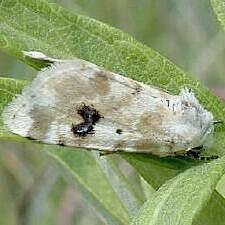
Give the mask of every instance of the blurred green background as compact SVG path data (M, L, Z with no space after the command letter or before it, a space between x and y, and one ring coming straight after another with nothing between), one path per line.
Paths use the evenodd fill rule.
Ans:
M225 66L224 62L225 56L225 35L221 30L220 25L217 21L209 2L204 0L128 0L56 0L56 2L71 11L85 14L123 30L157 51L171 60L186 72L195 76L221 97L225 97L225 91L224 87L225 81ZM83 199L58 168L54 161L38 150L37 146L33 145L17 143L11 143L0 141L0 224L7 225L15 224L34 225L40 224L45 225L63 225L104 224L101 218L85 199ZM22 79L32 80L37 71L20 62L14 58L0 51L0 75ZM131 171L130 176L134 173Z

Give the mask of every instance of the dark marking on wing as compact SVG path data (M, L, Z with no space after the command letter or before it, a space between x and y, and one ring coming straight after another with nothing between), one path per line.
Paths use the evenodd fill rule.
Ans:
M101 95L105 95L108 94L110 90L109 75L110 72L106 71L100 71L96 74L95 75L93 79L94 84L93 84L96 91L97 92Z
M58 145L62 146L65 146L65 144L63 140L59 139L58 144Z
M78 114L81 115L84 120L85 123L96 124L94 123L98 122L101 117L101 116L98 111L94 108L89 106L86 106L84 103L77 111Z
M28 132L28 136L29 136L38 140L42 140L45 138L49 128L51 124L54 120L54 114L49 107L43 106L36 106L35 104L29 113L30 117L33 119L33 123L32 126Z
M75 135L80 136L87 136L87 134L93 134L94 132L93 125L89 123L82 122L82 123L76 125L72 124L72 131Z
M170 104L170 102L167 98L166 100L168 108Z
M116 132L118 134L122 134L122 129L117 129Z
M86 106L84 103L77 111L78 114L83 118L84 122L77 124L78 125L72 124L72 132L76 135L84 137L88 135L86 134L93 134L94 132L94 126L99 120L102 117L96 109L90 106Z
M142 87L138 84L137 83L134 89L136 90L133 92L132 93L133 95L138 94L141 92Z

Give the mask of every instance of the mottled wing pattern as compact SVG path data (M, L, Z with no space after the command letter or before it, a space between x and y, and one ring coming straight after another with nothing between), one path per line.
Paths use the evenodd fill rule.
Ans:
M47 143L89 148L98 149L108 151L123 150L132 152L150 152L160 155L168 155L181 149L188 148L192 143L193 139L193 135L199 134L199 127L186 119L183 118L182 105L180 96L174 96L147 85L141 83L120 75L110 72L89 62L79 59L74 59L54 63L50 67L40 71L35 80L16 98L4 110L3 117L6 127L14 133Z

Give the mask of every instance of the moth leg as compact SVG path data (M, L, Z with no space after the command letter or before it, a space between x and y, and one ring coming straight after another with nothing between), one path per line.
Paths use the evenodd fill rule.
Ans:
M62 62L66 60L62 60L49 57L44 54L44 53L36 51L22 51L23 55L27 57L29 57L33 59L42 60L40 61L56 62Z
M205 150L204 146L197 146L199 147L192 148L187 151L186 152L186 156L190 157L191 158L199 160L208 161L213 159L217 159L218 157L217 155L207 156L201 156L201 153L205 151L206 149Z
M217 155L214 155L210 156L201 156L200 155L199 160L204 161L209 161L214 159L218 159L218 156Z
M216 124L221 124L225 122L223 121L213 121L214 126Z
M201 153L205 151L206 150L203 145L201 145L190 149L189 152L190 150L200 154Z

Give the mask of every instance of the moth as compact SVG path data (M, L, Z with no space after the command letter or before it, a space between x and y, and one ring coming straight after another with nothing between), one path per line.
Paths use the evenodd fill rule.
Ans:
M5 127L16 134L46 143L95 149L105 152L116 152L120 151L140 153L151 153L161 157L179 154L185 154L192 157L204 159L208 157L200 156L201 152L212 146L214 125L213 114L205 109L199 102L192 91L187 88L181 88L179 95L173 95L163 91L156 87L145 84L107 70L90 62L78 58L63 60L51 58L40 52L24 52L26 57L53 63L39 72L37 76L30 85L23 90L3 111L3 119Z

